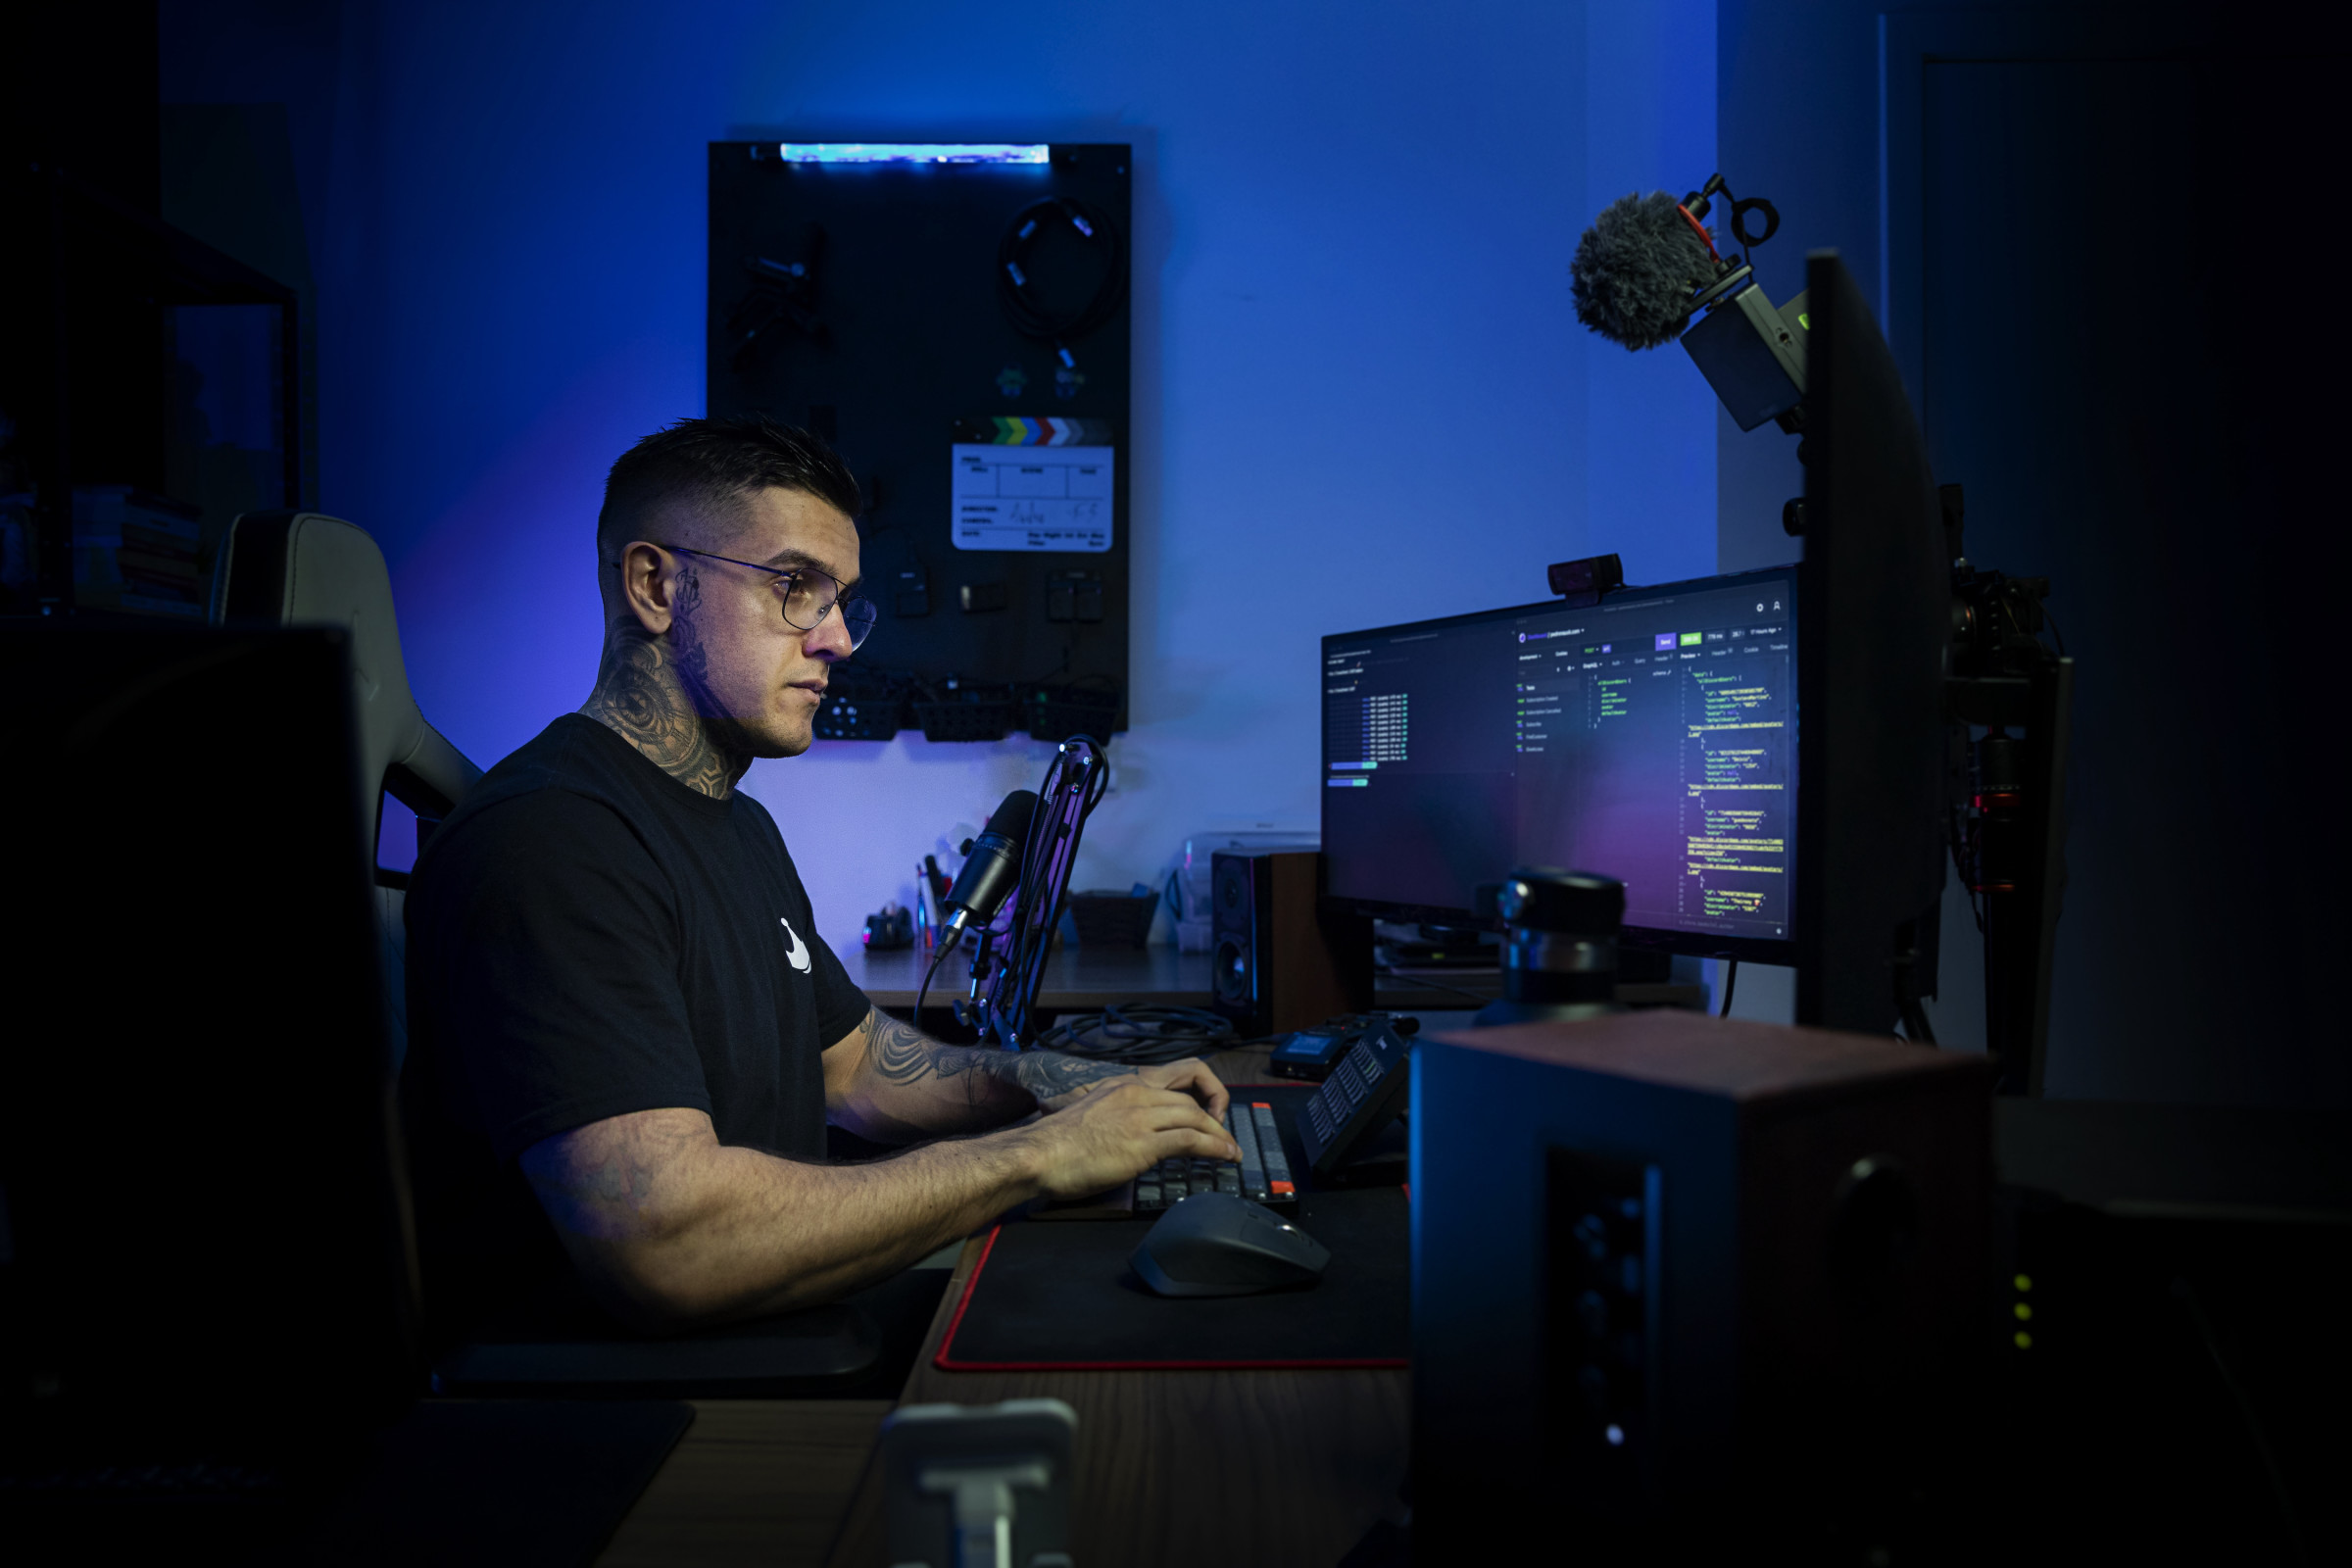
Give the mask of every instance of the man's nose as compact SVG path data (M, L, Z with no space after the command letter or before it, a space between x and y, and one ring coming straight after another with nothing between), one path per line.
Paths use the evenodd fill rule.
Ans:
M848 659L854 650L841 606L836 604L825 615L814 630L805 635L804 646L808 654L838 660Z

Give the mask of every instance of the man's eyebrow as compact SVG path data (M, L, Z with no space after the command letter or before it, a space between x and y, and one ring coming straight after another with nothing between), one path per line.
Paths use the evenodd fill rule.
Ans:
M773 555L760 564L781 570L801 566L808 566L824 571L842 583L845 590L857 587L859 579L847 579L827 561L803 550L788 548Z

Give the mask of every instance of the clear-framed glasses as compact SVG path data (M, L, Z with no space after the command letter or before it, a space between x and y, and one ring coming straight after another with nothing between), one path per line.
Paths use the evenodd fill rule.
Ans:
M830 612L839 609L854 651L861 645L878 620L878 607L875 601L854 594L845 594L840 580L814 566L777 568L685 547L662 545L671 552L719 561L768 574L774 581L786 623L805 632L814 632Z

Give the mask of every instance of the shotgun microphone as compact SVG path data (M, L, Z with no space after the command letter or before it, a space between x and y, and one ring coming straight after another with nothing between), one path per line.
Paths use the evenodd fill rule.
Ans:
M1646 197L1628 195L1608 205L1581 240L1571 266L1572 296L1579 320L1601 336L1635 351L1653 348L1680 338L1696 297L1717 279L1722 267L1705 232L1687 208L1659 190Z
M1680 340L1743 432L1771 419L1792 434L1803 430L1809 312L1802 294L1777 310L1757 284L1748 257L1722 255L1703 223L1718 195L1729 205L1732 234L1746 251L1769 240L1780 226L1777 208L1762 198L1737 199L1719 172L1678 202L1662 191L1623 196L1606 207L1581 240L1570 268L1577 318L1596 333L1631 350L1645 350Z

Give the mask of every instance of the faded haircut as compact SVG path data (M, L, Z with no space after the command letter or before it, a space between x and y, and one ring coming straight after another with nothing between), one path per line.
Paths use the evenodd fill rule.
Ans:
M681 500L717 516L740 513L747 498L762 489L775 488L808 494L855 519L861 509L860 489L847 467L824 441L805 429L780 424L761 414L712 418L683 418L638 441L613 464L607 481L597 535L600 570L616 565L619 551L630 541L648 537L644 528L655 514Z

